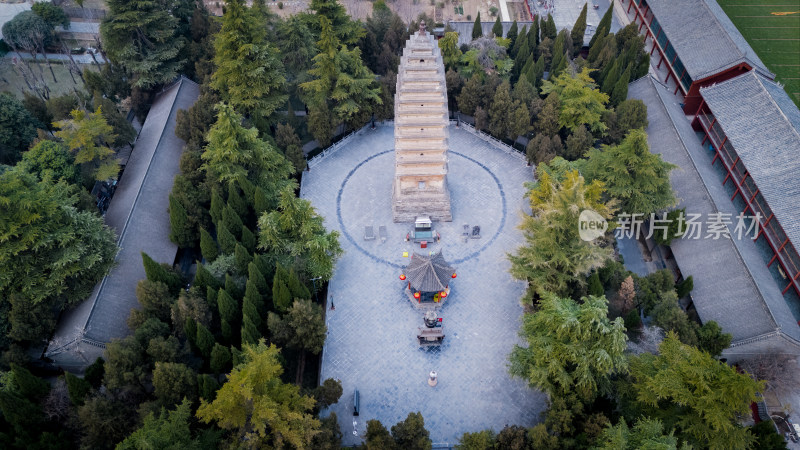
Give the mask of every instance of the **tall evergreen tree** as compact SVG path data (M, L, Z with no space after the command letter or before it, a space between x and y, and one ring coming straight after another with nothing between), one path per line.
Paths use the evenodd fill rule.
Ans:
M245 249L251 254L255 252L257 247L257 240L255 236L251 230L246 226L242 226L241 233L241 242Z
M207 269L203 263L197 262L197 270L194 281L193 285L201 288L202 289L211 288L215 290L219 287L219 282Z
M220 222L222 219L223 211L226 205L222 197L218 188L212 190L210 210L210 215L215 225L219 226Z
M188 216L186 211L182 204L173 195L169 195L169 211L171 232L170 233L170 240L181 248L187 248L193 246L196 240L196 235L195 231L189 227L188 220Z
M241 231L243 226L243 222L241 218L229 204L223 210L222 222L231 234L238 239L241 237Z
M509 50L513 48L516 43L516 40L519 33L518 26L516 18L512 23L506 36L507 39L509 39Z
M502 38L503 36L503 28L500 20L500 16L498 15L492 29L492 31L495 37L498 37Z
M528 46L531 52L535 52L544 36L541 31L541 27L539 21L534 20L528 33Z
M521 332L528 342L527 348L516 345L509 358L511 362L511 373L529 381L533 385L546 392L552 397L563 397L575 393L583 402L591 402L597 395L611 393L611 375L624 372L627 367L625 352L627 339L622 319L609 320L607 302L604 297L583 297L580 303L568 298L561 298L552 294L546 294L540 302L538 310L534 313L525 314Z
M203 228L201 228L200 233L200 243L201 253L203 257L207 262L211 263L217 258L218 254L218 248L216 243L209 233Z
M274 309L281 312L285 311L290 307L293 300L291 291L288 286L289 278L289 272L279 264L276 267L276 271L273 280L272 293L273 305Z
M497 90L491 106L489 110L490 124L490 129L491 133L500 138L506 138L510 134L512 122L511 116L515 108L511 98L510 89L510 85L508 81L503 81Z
M365 34L364 28L360 22L352 20L343 6L336 0L312 0L309 9L314 10L318 18L325 18L331 25L333 30L336 34L336 38L340 41L348 45L355 45ZM322 36L324 25L318 20L311 20L311 27L317 37Z
M590 41L589 45L591 48L598 39L601 40L607 36L610 31L613 12L614 6L614 0L612 0L608 9L602 18L595 30L595 33Z
M268 41L267 30L267 20L262 9L257 7L248 8L242 0L228 0L222 20L222 26L214 41L215 52L214 61L216 68L211 78L211 86L221 94L222 99L239 112L253 118L256 125L262 132L267 130L267 121L281 105L285 105L288 97L285 92L286 81L283 66L278 54L278 50Z
M247 219L248 213L248 207L242 195L240 194L238 186L242 184L243 178L236 179L236 184L230 185L228 192L227 205L231 207L236 214L243 220Z
M478 12L474 22L472 32L471 34L472 40L478 39L479 37L483 36L483 33L481 25L480 16L480 12Z
M619 146L604 146L602 150L590 149L584 171L589 179L604 181L608 195L619 201L621 211L632 214L640 213L647 217L651 214L674 205L676 200L669 181L669 173L675 166L661 159L661 156L650 152L646 134L642 128L630 131Z
M248 264L248 284L252 282L257 291L264 295L268 295L268 288L267 283L265 278L259 269L255 261Z
M173 80L179 73L185 61L183 50L187 40L178 33L179 21L171 11L177 2L156 3L144 0L107 0L109 13L100 26L103 47L112 62L123 67L134 75L133 86L148 89Z
M208 143L202 155L204 162L202 167L213 181L233 185L239 178L246 178L264 189L265 193L276 193L286 186L294 186L294 182L288 179L294 171L292 165L269 143L258 138L258 132L255 128L247 129L242 126L242 117L236 113L231 105L221 103L216 106L218 114L216 123L211 127L207 136ZM277 200L273 197L271 201Z
M197 323L196 326L197 331L197 335L195 340L198 348L205 358L210 358L212 350L216 342L212 333L201 323Z
M620 77L621 70L618 58L607 70L602 71L600 76L601 84L601 91L607 94L613 93L613 89Z
M523 43L527 44L528 37L527 26L523 26L519 32L512 46L511 47L510 54L514 59L516 64L517 55L520 48Z
M217 238L220 248L222 254L227 255L231 254L235 251L235 247L237 243L234 235L230 232L228 227L223 219L220 223L220 225L217 229Z
M168 286L173 295L177 293L181 286L181 280L177 274L169 270L163 265L156 262L150 256L143 252L141 252L142 259L146 276L149 281L163 283Z
M608 101L608 96L595 88L594 80L590 77L588 68L584 68L580 73L574 74L567 72L561 74L552 81L544 81L541 93L547 94L553 92L558 93L561 105L559 111L559 126L568 128L571 132L580 126L585 125L593 132L602 132L607 128L601 119L606 111L605 105Z
M248 266L252 261L252 257L249 253L240 243L236 243L234 252L235 258L235 262L236 268L239 274L244 274L248 271Z
M553 46L553 52L550 69L551 74L549 79L554 79L557 75L555 73L555 69L560 66L562 61L565 57L565 42L566 30L562 30L562 32L558 33Z
M320 53L314 57L314 66L308 72L314 79L299 85L302 91L308 97L310 106L317 108L323 103L329 104L333 117L338 121L346 122L353 125L361 119L367 119L364 115L369 112L369 105L374 103L381 104L380 89L375 81L374 74L362 63L360 48L349 50L336 35L331 22L324 17L320 17L322 29L320 39L317 43Z
M610 102L611 106L617 106L622 102L626 100L628 92L628 86L630 81L631 73L631 68L632 64L630 63L614 86L613 90L610 96Z
M546 30L543 29L542 34L542 38L547 37L551 39L555 40L557 35L558 31L553 18L551 14L548 14L546 22Z
M588 3L585 3L583 8L571 31L571 36L573 43L573 47L572 52L573 56L577 56L583 46L584 35L587 23L587 11Z

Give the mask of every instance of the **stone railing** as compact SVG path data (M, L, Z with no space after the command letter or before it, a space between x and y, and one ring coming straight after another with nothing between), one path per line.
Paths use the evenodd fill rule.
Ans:
M519 151L497 139L476 129L471 125L462 121L461 121L458 126L475 135L486 142L491 144L497 148L527 164L526 155ZM456 124L456 120L450 120L450 124Z

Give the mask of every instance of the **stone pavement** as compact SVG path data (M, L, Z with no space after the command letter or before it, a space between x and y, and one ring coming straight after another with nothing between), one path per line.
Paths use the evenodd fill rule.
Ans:
M312 164L312 169L304 174L301 195L311 201L330 229L339 230L344 251L329 287L327 318L328 335L322 358L321 378L340 378L345 391L339 403L329 409L337 413L346 445L361 444L367 420L378 419L388 428L406 417L409 412L421 411L434 443L454 445L463 433L492 428L497 432L507 424L533 425L546 408L545 396L507 374L507 355L520 339L517 334L523 309L518 302L526 287L509 276L506 253L514 250L523 239L517 229L525 203L523 182L532 181L532 171L523 161L496 148L463 129L450 126L449 181L454 222L433 224L443 240L425 250L403 240L412 225L392 223L391 193L394 165L392 124L363 130L337 150ZM423 318L403 294L403 284L398 278L408 261L402 252L441 251L459 275L451 284L451 293L441 311L446 337L441 348L419 349L415 336ZM387 242L363 240L365 225L388 227ZM464 224L481 226L482 239L464 241L461 236ZM354 389L360 390L360 417L352 417ZM440 383L433 389L426 382L430 370L438 371ZM357 420L358 437L354 435L353 419Z

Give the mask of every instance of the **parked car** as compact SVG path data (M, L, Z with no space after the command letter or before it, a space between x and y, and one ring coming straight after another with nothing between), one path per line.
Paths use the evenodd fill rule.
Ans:
M82 54L84 53L86 49L84 47L80 46L78 47L74 47L70 49L70 53L74 55L78 54Z

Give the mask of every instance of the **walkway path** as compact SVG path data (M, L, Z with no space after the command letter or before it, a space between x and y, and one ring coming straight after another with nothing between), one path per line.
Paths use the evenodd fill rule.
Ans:
M366 127L333 152L312 161L310 172L304 173L301 195L310 200L325 220L326 228L340 231L344 253L330 282L328 304L335 304L335 310L327 310L328 336L322 359L321 377L341 379L345 393L340 401L329 410L337 413L347 446L364 442L353 434L352 398L355 388L360 392L360 416L355 418L358 435L363 437L366 420L377 419L389 428L412 412L421 411L434 443L454 445L464 432L491 428L498 432L507 424L533 425L546 408L544 395L527 387L525 383L507 375L507 356L515 344L521 343L517 333L522 312L519 301L526 287L509 276L507 255L523 241L518 228L525 203L523 183L534 178L523 160L460 128L450 126L449 181L454 222L434 224L443 241L424 250L403 240L411 225L392 223L391 190L394 169L393 126L380 124L374 131ZM442 250L459 275L451 284L451 293L441 311L447 335L443 347L429 350L420 349L414 337L423 320L404 295L402 282L397 278L409 261L404 252ZM363 240L365 225L387 226L388 241ZM463 224L480 225L482 239L462 241ZM439 373L438 387L430 388L425 380L432 369Z

